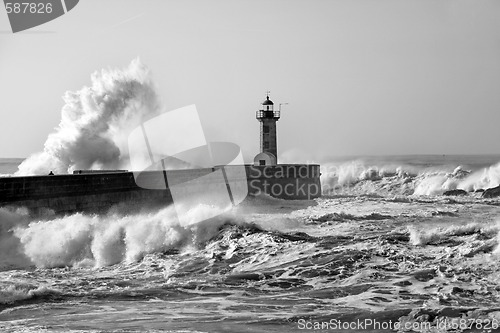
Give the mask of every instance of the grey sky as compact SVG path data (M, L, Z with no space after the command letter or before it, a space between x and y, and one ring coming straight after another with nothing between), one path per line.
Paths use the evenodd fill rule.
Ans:
M500 93L500 1L351 0L339 1L306 1L288 0L250 1L82 0L69 14L23 33L11 34L5 9L0 9L0 157L23 157L41 150L47 136L59 122L63 95L66 90L77 90L90 83L90 73L106 67L124 67L137 56L151 69L162 100L168 110L196 103L209 141L231 141L239 144L248 157L258 153L258 124L255 113L267 90L271 90L271 98L276 104L287 102L278 125L278 152L287 156L302 155L306 158L338 155L499 153Z

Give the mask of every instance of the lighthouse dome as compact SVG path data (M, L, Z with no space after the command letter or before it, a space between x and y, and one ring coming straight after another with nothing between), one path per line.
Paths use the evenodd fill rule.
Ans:
M261 104L264 105L274 105L274 104L269 98L269 96L267 96L266 100Z

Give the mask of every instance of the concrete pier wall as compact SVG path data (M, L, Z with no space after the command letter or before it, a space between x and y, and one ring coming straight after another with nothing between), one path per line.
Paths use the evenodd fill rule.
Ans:
M115 205L122 204L132 210L147 206L167 205L172 202L172 196L164 182L157 182L163 177L158 177L158 172L152 171L141 173L142 181L150 184L149 188L155 188L154 183L158 183L157 189L146 189L138 186L132 172L101 173L97 172L71 175L12 177L0 178L0 206L7 206L26 207L35 213L48 209L53 210L58 213L85 212L103 212ZM243 172L241 166L225 166L229 184L233 186L243 186L247 183L249 195L256 195L266 193L277 198L288 199L312 199L321 196L321 190L319 165L295 165L258 166L246 165ZM177 170L167 171L168 186L187 184L190 180L210 174L219 168L213 168L186 170ZM208 188L215 184L209 184L207 179Z
M296 164L290 165L283 164L272 166L246 166L249 194L256 195L261 193L265 193L277 198L293 200L310 200L321 196L320 171L319 165L314 165Z

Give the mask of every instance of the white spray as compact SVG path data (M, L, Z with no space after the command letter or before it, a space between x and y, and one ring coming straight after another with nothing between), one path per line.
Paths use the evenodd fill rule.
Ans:
M220 226L234 218L230 215L223 214L211 219L206 219L224 211L218 208L201 205L192 209L188 217L194 221L204 221L193 225L184 225L178 221L174 207L170 206L155 212L143 213L124 216L116 214L111 214L102 216L77 214L45 221L34 222L14 228L14 234L20 245L20 252L38 267L90 266L99 267L111 265L122 262L130 263L140 260L145 254L160 252L174 248L179 249L190 248L194 245L204 242L217 235Z
M76 169L112 169L128 167L128 158L127 139L129 132L143 121L157 114L159 110L159 102L149 70L136 58L127 68L122 70L112 69L104 69L91 74L91 86L83 88L76 92L67 91L63 98L65 102L62 112L59 126L48 137L44 145L44 150L31 156L20 165L16 175L23 175L46 174L51 170L58 173L66 173Z
M418 195L440 195L449 190L460 189L467 191L473 191L479 189L485 189L498 186L500 182L500 163L472 172L464 169L460 166L450 170L450 166L437 166L433 168L406 165L388 164L381 165L369 164L362 160L355 160L341 163L326 163L321 165L321 182L324 193L331 194L353 193L357 191L363 193Z

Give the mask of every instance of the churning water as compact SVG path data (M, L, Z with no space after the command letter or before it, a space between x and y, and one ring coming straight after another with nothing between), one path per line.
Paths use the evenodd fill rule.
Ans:
M33 220L25 211L0 208L0 331L41 332L93 331L98 332L162 331L185 332L286 332L311 328L347 328L351 331L401 331L446 332L444 324L473 324L478 332L500 325L500 219L500 199L484 199L478 189L500 184L498 156L408 156L400 157L345 159L323 164L322 170L323 198L312 201L284 201L265 196L251 197L231 211L195 225L181 226L175 220L170 207L155 211L124 215L116 209L105 215L47 216ZM192 216L198 220L211 215L211 207L198 207ZM469 191L468 195L458 197L442 196L444 191L457 188ZM371 321L379 326L358 326Z

